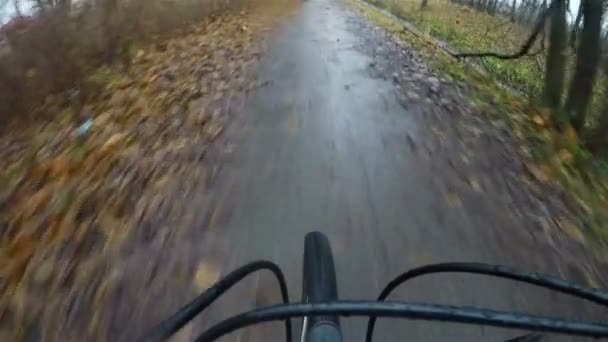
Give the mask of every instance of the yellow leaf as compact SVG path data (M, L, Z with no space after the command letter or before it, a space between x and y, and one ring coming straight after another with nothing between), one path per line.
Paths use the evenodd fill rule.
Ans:
M545 127L546 123L546 121L539 115L535 115L532 117L532 121L538 126L541 127Z
M107 153L115 149L120 143L124 141L126 137L126 133L118 133L113 135L104 143L104 144L101 149L102 154L103 153Z
M216 123L212 122L206 126L205 132L207 136L207 138L211 141L215 140L220 133L222 132L223 128L222 126Z
M26 77L30 79L35 77L37 72L36 71L34 68L31 68L26 71Z
M100 114L94 119L93 123L93 127L101 129L105 128L110 122L112 118L112 113L107 111Z
M154 82L158 79L159 79L160 75L159 74L155 74L146 79L146 83L148 84L152 84Z
M482 192L482 190L481 186L477 180L471 179L470 182L471 187L474 191L478 192Z
M568 125L565 129L563 135L565 141L568 147L572 148L577 146L579 142L578 135L575 129L570 125Z
M445 198L447 203L450 207L453 207L462 205L462 202L460 198L457 194L450 192L451 193L447 193Z
M204 262L200 262L197 268L194 278L194 284L199 292L207 289L215 283L219 277L219 270L214 266Z
M558 225L560 229L570 237L577 241L581 243L585 243L585 238L580 228L570 221L566 219L561 219L563 220L558 220Z
M545 172L535 165L529 164L526 163L525 165L527 169L534 178L539 181L544 183L549 181L549 178Z

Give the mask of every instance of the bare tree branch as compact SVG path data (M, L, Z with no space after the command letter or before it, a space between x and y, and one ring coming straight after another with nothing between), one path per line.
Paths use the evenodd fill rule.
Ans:
M545 23L555 6L553 4L545 10L539 17L534 27L532 32L528 38L522 46L518 52L511 54L506 54L495 52L484 52L462 53L450 53L450 55L456 58L479 57L491 57L501 59L516 59L526 55L536 40L539 34L543 31L545 27Z
M21 9L20 5L19 0L13 0L13 5L15 12L18 17L21 17L22 15Z

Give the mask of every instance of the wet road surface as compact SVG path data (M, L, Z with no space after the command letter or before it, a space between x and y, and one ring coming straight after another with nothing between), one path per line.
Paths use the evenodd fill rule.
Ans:
M384 284L401 271L426 263L448 261L474 261L508 264L532 271L561 272L559 256L528 234L497 194L481 200L456 204L445 197L450 181L449 171L439 173L432 163L407 145L430 138L419 115L421 105L407 107L395 94L396 89L390 77L373 77L369 69L374 63L359 30L363 19L337 0L306 0L296 15L284 24L269 43L269 51L262 63L260 73L266 83L248 102L243 113L225 134L231 152L212 191L216 210L204 229L201 241L189 241L200 250L202 262L223 274L249 261L263 258L277 262L286 273L292 300L299 300L304 236L308 231L319 230L327 234L332 242L338 275L340 297L346 299L370 299L376 297ZM539 290L475 276L441 275L413 281L394 295L395 299L451 304L474 305L577 317L600 318L578 302ZM376 332L377 341L463 341L479 340L494 341L516 336L516 332L495 329L446 324L380 320ZM278 301L278 290L268 275L254 277L229 292L186 333L194 334L222 317ZM283 337L280 323L244 330L226 337L226 341L275 341ZM362 340L365 326L363 318L350 318L341 320L346 341Z

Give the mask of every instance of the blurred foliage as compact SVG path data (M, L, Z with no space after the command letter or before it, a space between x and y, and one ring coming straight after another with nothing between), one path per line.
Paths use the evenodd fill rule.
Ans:
M208 18L227 8L241 8L252 1L248 0L228 0L224 1L200 0L104 0L93 2L80 2L66 8L60 6L48 7L33 15L30 24L4 32L9 45L0 47L0 123L4 125L12 118L43 111L45 97L70 89L70 94L65 93L66 101L84 101L97 94L96 88L89 88L94 83L87 83L89 75L102 65L120 63L126 68L135 49L132 45L161 39L174 31L188 26L197 20Z
M157 227L162 220L176 219L196 187L206 180L212 166L205 162L207 147L222 131L228 108L239 106L247 92L259 86L250 74L261 53L261 40L266 29L282 18L293 6L292 2L266 1L261 5L253 0L221 2L238 6L222 13L209 12L207 1L179 2L185 6L196 3L196 7L173 8L151 9L155 2L134 0L131 4L143 4L152 13L138 17L147 28L134 32L123 31L125 26L112 26L129 45L98 45L90 34L98 34L101 42L105 31L76 32L63 36L67 46L77 46L73 53L58 52L67 68L78 70L77 77L66 77L58 87L33 87L44 77L54 77L53 70L44 68L48 55L55 53L54 46L36 45L46 56L33 56L33 68L13 69L26 83L35 81L25 98L38 100L26 116L8 121L0 141L0 341L27 341L27 332L61 334L78 337L63 340L90 341L102 340L103 322L98 316L106 304L109 282L116 280L109 274L121 266L110 262L124 259L138 247L144 247L169 235ZM24 49L10 51L11 60L18 54L38 51ZM102 46L115 46L117 54L106 54ZM71 322L73 310L79 310L78 324ZM30 39L28 30L19 39ZM34 40L43 44L37 35Z

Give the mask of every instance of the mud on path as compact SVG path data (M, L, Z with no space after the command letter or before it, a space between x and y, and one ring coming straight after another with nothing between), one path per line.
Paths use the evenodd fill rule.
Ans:
M327 233L334 248L341 298L374 298L386 282L403 270L426 263L445 261L478 261L500 263L534 271L550 272L573 280L595 283L600 279L582 246L557 230L557 223L572 220L559 189L534 177L506 128L478 114L465 103L467 87L432 71L414 49L403 45L365 20L357 10L338 0L308 0L287 6L261 6L231 19L215 21L214 29L200 28L137 54L142 68L110 91L112 106L135 108L124 122L120 111L102 116L106 107L93 105L94 118L89 141L100 150L77 160L49 151L42 184L66 185L48 177L67 168L75 182L70 193L81 194L82 184L96 184L95 190L127 195L128 212L103 218L104 209L119 201L118 197L94 197L95 201L74 200L74 216L66 215L81 238L51 244L33 243L36 229L13 252L11 260L22 260L18 281L5 288L3 323L21 328L17 338L35 340L91 340L130 341L188 301L222 275L251 260L268 259L277 262L285 271L293 301L300 298L303 236L313 229ZM600 318L598 312L580 302L534 289L476 277L438 276L412 282L394 296L400 299L522 310L575 318ZM239 285L178 335L177 340L190 340L211 324L231 314L279 301L278 290L269 276L259 274ZM503 330L414 322L379 321L376 338L381 341L419 340L501 340L517 335ZM273 341L282 339L281 324L269 324L231 334L225 341ZM342 320L346 341L363 337L363 319ZM152 92L124 93L131 83L153 84ZM41 193L40 207L51 210L54 196ZM94 181L75 172L88 163ZM140 119L151 107L168 109ZM26 194L37 193L46 187L20 188ZM111 167L103 168L106 153L112 153ZM213 65L230 65L237 55L238 70ZM220 32L227 31L234 36L227 45ZM6 235L24 224L13 220ZM69 125L59 137L66 138L75 128ZM126 234L113 230L118 221Z

